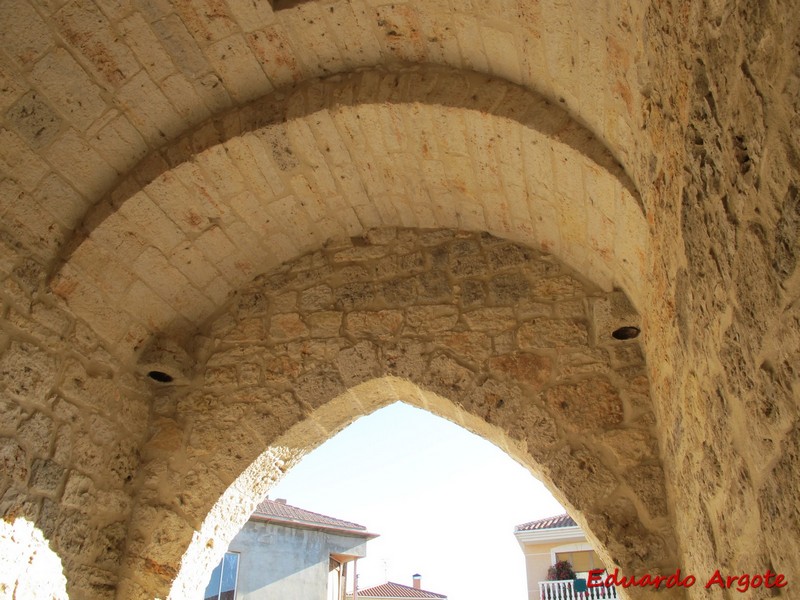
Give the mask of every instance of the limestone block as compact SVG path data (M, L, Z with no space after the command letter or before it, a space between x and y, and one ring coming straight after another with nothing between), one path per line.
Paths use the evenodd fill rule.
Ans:
M558 417L566 428L579 431L589 431L599 429L605 429L617 426L623 422L624 416L623 406L618 392L606 378L595 378L586 380L573 384L563 384L548 389L544 394L545 401L552 414Z
M7 118L15 129L28 143L31 147L37 149L48 145L59 134L62 121L47 103L35 92L30 92L21 98L17 102L6 114Z
M378 349L375 344L366 341L362 341L352 347L344 349L337 354L336 363L343 382L349 388L380 375L383 370L378 360Z
M585 323L577 320L559 319L540 319L521 325L517 334L517 338L520 348L527 350L563 347L584 348L588 343L588 332Z
M14 59L23 64L28 64L47 51L52 44L52 39L46 24L27 1L15 6L8 4L0 8L0 20L3 25L0 35L0 43Z
M96 533L88 515L80 510L63 511L51 541L58 552L91 562L95 554Z
M323 284L305 290L300 293L299 306L301 310L317 310L328 309L332 307L333 299L332 289L327 285Z
M580 281L569 275L561 275L561 276L537 280L533 286L532 293L535 298L543 300L561 300L573 298L582 294L584 288Z
M48 415L37 411L31 416L23 421L20 425L17 431L17 438L28 450L32 455L40 457L48 457L52 446L55 428L53 420Z
M427 372L424 377L425 387L447 398L454 400L461 399L474 385L474 373L470 370L449 357L440 355L432 359Z
M286 356L282 356L266 355L264 359L264 375L267 381L289 381L298 375L302 369L300 361L294 357Z
M94 482L90 477L76 471L68 471L66 481L61 501L63 505L69 508L78 508L91 505L95 502L97 496Z
M482 332L474 332L466 331L464 332L445 332L435 337L434 344L440 345L452 351L459 359L463 359L479 365L492 354L492 342L490 337L486 334Z
M431 305L429 306L413 306L408 308L406 318L406 326L408 331L413 331L423 334L437 333L450 330L454 327L457 322L459 317L458 310L451 305Z
M5 385L6 392L21 400L41 403L49 392L54 382L56 371L56 365L54 360L39 348L26 342L18 342L14 341L0 359L0 374Z
M637 515L636 508L630 500L620 498L601 506L601 510L591 514L589 520L595 534L601 542L607 546L609 554L615 557L615 562L623 569L631 573L651 571L664 560L665 541L662 537L647 530L641 523ZM628 544L619 543L621 536L631 540Z
M456 288L457 297L464 308L468 308L483 303L486 293L485 284L479 280L465 280L460 282Z
M140 68L128 46L120 40L111 29L105 17L95 5L91 3L78 1L67 5L57 13L55 19L64 38L93 66L96 73L106 84L117 85L131 76Z
M377 339L385 339L393 337L398 334L403 324L404 318L402 312L395 310L383 310L374 312L358 311L354 311L346 315L345 320L345 330L351 335L357 337L365 336Z
M289 313L287 314L281 314L273 316L270 320L269 327L269 332L270 338L278 342L294 340L307 337L309 334L309 329L301 319L300 315L296 313Z
M42 459L38 459L33 461L31 468L31 476L29 484L34 491L54 496L57 494L63 482L66 471L62 466L52 460Z
M391 374L406 379L415 380L419 375L425 371L426 365L426 356L423 352L422 346L416 340L402 339L395 343L384 345L382 355L382 359L386 367L386 371Z
M609 448L620 466L624 469L650 461L656 456L656 450L652 437L645 430L627 429L612 429L601 434L600 438L605 447Z
M459 278L464 277L471 277L485 272L487 267L486 260L481 254L468 254L464 255L456 254L451 254L449 261L449 270L452 275Z
M579 510L584 511L608 496L617 485L617 479L599 460L597 456L584 449L570 449L560 449L548 462L546 467L549 477L558 482L560 491L568 496L572 504Z
M376 295L375 285L371 283L364 283L357 282L353 283L348 283L334 289L335 307L339 309L367 308L372 305Z
M382 282L379 285L380 294L388 306L393 307L405 306L411 303L415 297L415 287L413 278L407 278L405 279L392 279L388 281Z
M553 362L550 357L531 353L518 352L491 357L488 361L488 366L491 373L497 377L506 378L529 386L536 390L540 390L550 381L553 371Z
M302 374L294 383L294 389L295 395L300 402L307 406L317 407L329 401L345 392L345 388L343 384L338 370L331 368L321 368Z
M10 433L16 431L18 426L18 423L22 416L22 411L20 407L16 402L2 398L0 398L0 431Z
M516 320L512 308L479 308L464 313L463 318L471 329L475 331L481 331L491 333L496 333L513 328L516 324Z
M452 296L453 291L449 281L445 273L441 271L435 271L419 275L415 278L417 289L417 298L422 303L436 303L449 301Z
M64 48L55 48L35 64L31 77L55 108L80 130L84 131L97 120L106 109L102 96L102 90Z
M3 467L3 472L7 474L11 480L23 485L27 480L29 472L29 468L27 462L28 459L26 451L11 438L0 438L0 463Z

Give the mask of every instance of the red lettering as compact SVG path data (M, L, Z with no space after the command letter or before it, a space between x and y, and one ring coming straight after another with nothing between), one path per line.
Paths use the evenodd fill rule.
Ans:
M727 579L727 587L729 590L732 586L734 584L732 583L737 581L738 580L738 576L728 576Z
M775 587L780 587L778 588L784 587L789 583L785 581L785 578L783 574L776 574Z
M613 585L616 586L618 585L617 579L618 575L618 570L616 567L613 572L607 575L603 584L607 587L609 587Z
M739 577L739 583L736 589L740 592L746 592L750 587L750 578L749 574L744 574Z
M635 587L652 587L658 589L666 582L666 587L690 587L696 583L696 578L692 575L687 575L682 578L680 568L670 576L662 575L654 576L650 574L644 574L639 577L633 576L628 577L620 575L619 570L615 569L604 578L602 577L603 569L593 569L588 572L587 587L591 588L616 586L624 588ZM718 583L725 587L724 582L718 572L715 575L720 578ZM706 587L708 588L715 581L710 581Z
M662 582L667 580L669 576L658 575L660 576L656 576L653 582L653 586L656 588L659 588Z
M677 585L679 587L683 585L680 576L680 569L677 569L675 573L671 575L667 578L666 587L671 588Z
M751 587L756 588L760 587L761 586L763 582L763 577L759 574L755 574L757 575L754 575L751 581Z
M719 569L717 569L712 576L707 582L704 589L709 589L712 585L717 584L724 588L726 587L723 579L720 573Z
M589 571L587 585L589 588L598 587L602 587L603 585L602 577L603 569L593 569Z
M773 574L770 569L765 570L764 579L764 584L766 588L773 588L775 584L770 582L770 578L774 577L775 576L774 572Z

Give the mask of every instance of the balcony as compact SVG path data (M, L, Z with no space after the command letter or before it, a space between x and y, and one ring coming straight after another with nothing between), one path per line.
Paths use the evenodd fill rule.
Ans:
M539 581L540 597L541 600L614 600L618 598L615 586L605 587L598 587L586 588L586 591L576 591L574 585L574 580L561 580L557 581Z

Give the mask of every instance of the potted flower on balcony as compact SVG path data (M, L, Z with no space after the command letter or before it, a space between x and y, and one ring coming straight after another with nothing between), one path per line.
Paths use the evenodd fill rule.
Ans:
M542 594L542 600L551 600L557 598L571 598L575 595L572 592L572 582L576 577L575 571L569 561L563 560L557 562L548 568L547 577L547 581L560 582L564 582L558 585L565 587L557 591L548 586L545 593Z
M571 580L576 578L575 572L570 562L565 560L557 562L548 568L547 579L549 581L556 581Z

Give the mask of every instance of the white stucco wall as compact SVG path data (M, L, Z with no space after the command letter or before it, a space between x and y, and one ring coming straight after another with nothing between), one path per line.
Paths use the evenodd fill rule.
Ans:
M249 521L229 545L229 551L240 554L236 600L280 600L288 598L302 598L306 600L326 600L330 554L341 554L360 557L366 556L366 540L362 537L350 536L317 529L287 527L271 523Z

